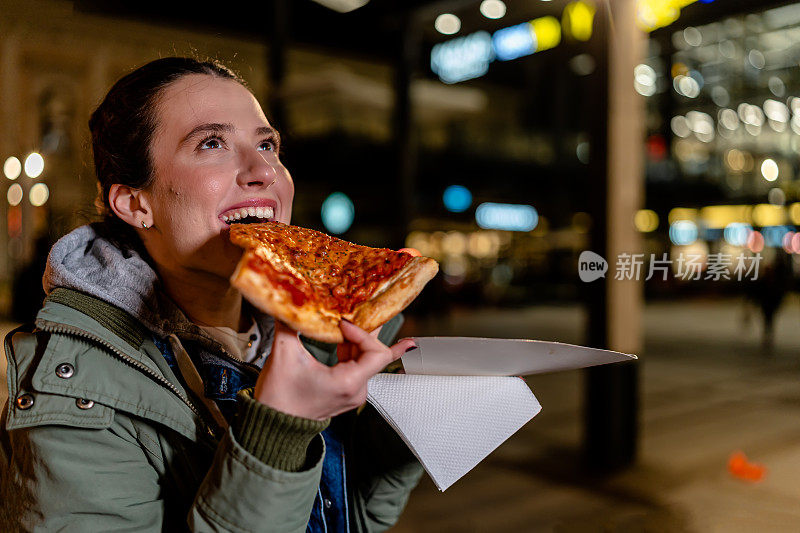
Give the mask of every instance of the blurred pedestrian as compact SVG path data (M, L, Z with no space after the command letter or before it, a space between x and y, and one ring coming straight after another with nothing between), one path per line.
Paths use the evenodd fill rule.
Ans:
M34 251L32 260L17 271L12 287L12 303L11 316L14 321L22 323L32 322L35 318L44 301L45 295L42 285L42 276L46 266L48 254L52 243L47 232L43 232L34 240Z
M758 279L753 282L753 296L760 308L763 320L762 339L762 346L767 351L772 351L774 347L774 330L775 318L792 283L791 257L781 250L777 250L772 261L764 265Z

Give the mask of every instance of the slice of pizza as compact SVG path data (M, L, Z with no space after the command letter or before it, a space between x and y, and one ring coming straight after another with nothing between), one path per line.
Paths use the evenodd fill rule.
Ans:
M271 221L260 223L231 225L230 241L246 249L231 279L232 284L255 306L308 337L331 343L344 342L338 323L343 318L370 332L386 322L412 302L438 271L438 263L430 258L413 256L404 252L358 245L309 229Z

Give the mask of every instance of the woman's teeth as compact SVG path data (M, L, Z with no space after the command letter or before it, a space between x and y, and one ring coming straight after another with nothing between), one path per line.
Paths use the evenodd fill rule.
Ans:
M267 206L265 207L246 207L227 211L222 216L223 222L233 222L249 217L253 217L265 219L271 219L274 215L274 208Z

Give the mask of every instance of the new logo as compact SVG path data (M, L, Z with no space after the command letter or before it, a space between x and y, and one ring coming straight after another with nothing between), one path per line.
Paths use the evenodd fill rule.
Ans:
M605 275L608 270L608 263L603 257L591 251L582 251L579 257L578 264L578 273L582 282L591 282L605 276Z

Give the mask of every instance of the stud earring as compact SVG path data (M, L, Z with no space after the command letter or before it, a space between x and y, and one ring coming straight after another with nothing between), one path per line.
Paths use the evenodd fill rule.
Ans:
M143 221L141 221L141 224L144 229L148 229L148 225Z

